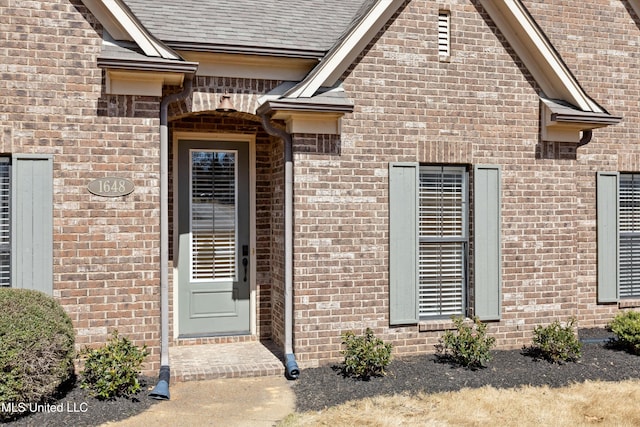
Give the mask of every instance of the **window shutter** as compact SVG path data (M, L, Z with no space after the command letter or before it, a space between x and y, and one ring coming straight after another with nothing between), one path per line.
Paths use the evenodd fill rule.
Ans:
M618 265L619 249L618 245L619 239L619 203L618 199L619 189L619 174L615 172L598 172L597 177L597 227L598 281L598 302L604 303L618 301L618 292L619 274Z
M390 227L389 236L390 270L389 298L390 310L390 325L410 324L418 323L418 303L417 299L418 275L418 186L419 167L417 163L391 163L389 169L389 217Z
M12 228L13 232L12 251L12 283L14 287L36 289L51 295L53 291L53 262L52 258L53 240L53 156L39 155L14 155L12 171L12 198L14 202L12 208Z
M501 316L501 282L502 278L501 265L501 170L499 166L479 166L474 166L474 239L475 315L482 320L499 320Z
M438 18L438 51L439 57L450 57L450 13L447 11L440 11Z

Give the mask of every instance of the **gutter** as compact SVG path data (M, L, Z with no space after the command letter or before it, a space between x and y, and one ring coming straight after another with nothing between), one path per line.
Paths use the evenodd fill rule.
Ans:
M192 92L194 74L185 75L185 83L181 92L168 95L162 99L160 106L160 288L161 346L161 364L158 383L148 396L158 400L170 400L169 387L170 376L169 353L169 298L168 275L168 175L168 107L170 103L184 99Z
M264 128L268 134L282 139L284 143L285 177L285 203L284 214L285 240L284 244L285 248L285 288L284 292L285 304L285 341L284 345L285 363L285 374L287 379L294 380L298 378L300 373L293 351L293 275L293 172L292 139L290 134L283 130L277 128L272 125L269 118L266 113L260 114Z

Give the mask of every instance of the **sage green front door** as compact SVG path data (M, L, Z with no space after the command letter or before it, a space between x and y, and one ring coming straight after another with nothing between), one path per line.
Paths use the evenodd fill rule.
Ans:
M178 148L178 227L179 237L178 272L179 330L180 336L205 336L247 334L250 330L250 277L249 254L250 232L249 146L248 142L192 141L180 141Z

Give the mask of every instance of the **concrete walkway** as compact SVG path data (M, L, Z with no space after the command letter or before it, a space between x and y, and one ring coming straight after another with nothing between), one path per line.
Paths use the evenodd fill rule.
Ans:
M145 412L123 421L104 424L103 426L142 426L146 427L199 426L273 426L295 410L295 396L288 381L282 376L267 376L248 378L231 378L201 381L195 381L172 383L170 387L171 400L157 403Z

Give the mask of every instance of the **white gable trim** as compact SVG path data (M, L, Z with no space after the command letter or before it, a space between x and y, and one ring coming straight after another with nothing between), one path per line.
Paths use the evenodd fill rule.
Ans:
M110 35L118 40L126 40L136 42L146 55L150 57L157 57L174 60L180 60L181 58L149 33L128 8L119 0L83 0L83 2L96 18L100 21Z
M284 95L289 98L312 97L320 87L329 87L333 86L350 65L404 2L404 0L378 0L364 16L309 74L303 81Z
M628 2L638 17L640 17L640 0L628 0Z
M480 0L480 2L532 75L547 97L563 100L572 104L584 111L606 113L603 109L586 94L554 48L523 5L520 0Z

